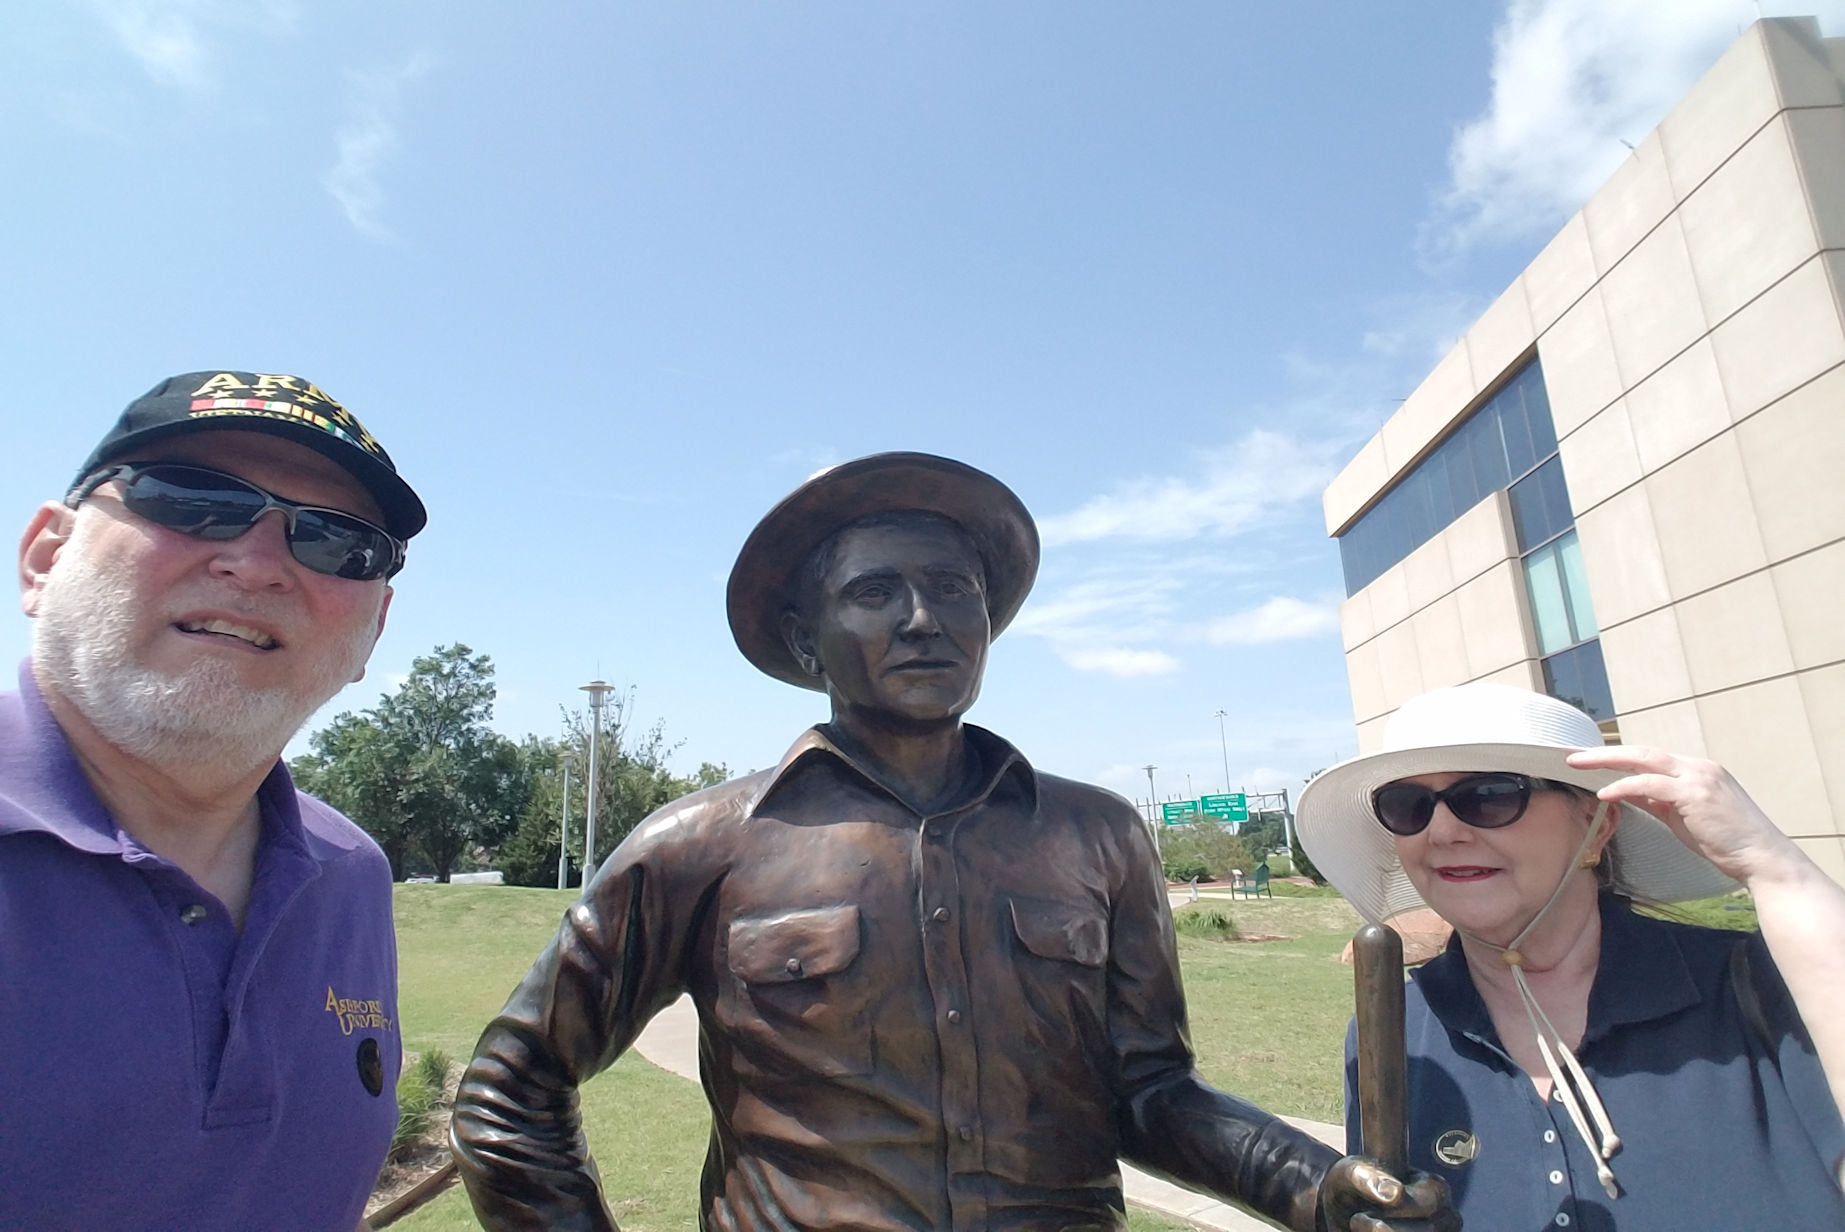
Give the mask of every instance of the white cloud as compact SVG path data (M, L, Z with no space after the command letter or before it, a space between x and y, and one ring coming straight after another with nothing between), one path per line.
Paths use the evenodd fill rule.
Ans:
M1205 639L1216 645L1253 645L1316 636L1337 630L1339 626L1336 602L1329 599L1311 602L1289 596L1275 596L1256 607L1214 620L1206 628Z
M94 11L118 41L156 82L202 92L215 84L214 55L218 54L211 33L229 26L271 32L293 25L296 12L291 0L268 0L234 4L219 0L91 0Z
M386 239L390 234L381 217L385 197L377 175L398 144L397 112L402 88L428 70L430 60L419 51L395 69L369 74L354 74L348 118L336 134L337 160L323 178L323 184L353 227L371 238Z
M1040 532L1047 546L1102 540L1175 541L1201 537L1227 537L1254 525L1283 506L1317 497L1335 471L1325 444L1310 445L1279 432L1255 428L1233 445L1198 452L1199 473L1191 477L1142 477L1118 483L1111 492L1095 497L1072 512L1047 517L1040 522Z
M1171 673L1181 665L1179 659L1162 651L1137 649L1125 647L1057 647L1059 658L1077 670L1099 672L1125 678Z
M1630 153L1625 143L1638 143L1759 13L1816 12L1835 23L1845 11L1842 0L1806 0L1758 6L1750 0L1513 0L1495 36L1491 99L1484 114L1458 129L1449 152L1451 179L1424 234L1424 245L1434 254L1454 253L1486 237L1504 238L1544 233L1575 212Z
M1167 652L1139 647L1167 626L1173 595L1184 585L1175 571L1149 573L1117 568L1103 569L1049 597L1028 604L1011 627L1012 633L1045 638L1059 658L1072 668L1123 677L1165 674L1178 669L1181 661Z

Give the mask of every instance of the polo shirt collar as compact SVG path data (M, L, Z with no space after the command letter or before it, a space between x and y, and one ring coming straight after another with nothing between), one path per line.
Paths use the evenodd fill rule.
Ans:
M1616 1027L1661 1018L1698 1003L1702 997L1673 931L1658 921L1638 915L1626 902L1605 891L1600 897L1602 940L1599 964L1590 997L1585 1042L1596 1039Z
M43 699L28 659L18 668L19 692L0 696L0 835L29 832L44 832L76 849L93 854L123 854L115 821L95 794L63 732Z
M932 814L917 814L925 819L953 814L984 803L1003 787L1014 787L1022 794L1028 815L1036 812L1038 789L1036 773L1024 756L1007 741L986 729L963 723L962 730L981 771L975 789ZM841 747L834 738L829 723L809 728L795 741L749 803L747 811L752 817L800 768L818 761L831 763L846 770L912 812L918 811L870 766Z
M139 849L126 846L118 823L96 795L64 733L45 702L28 659L19 666L17 694L0 694L0 835L30 832L45 833L85 853L136 858ZM279 760L256 791L263 824L260 847L309 856L297 798L285 766Z
M1670 930L1657 921L1639 915L1623 900L1603 891L1598 902L1601 924L1601 945L1596 974L1591 987L1584 1044L1601 1037L1615 1027L1662 1018L1699 1002L1700 994L1681 949ZM1442 956L1416 973L1416 982L1434 1013L1452 1028L1484 1041L1497 1038L1491 1020L1468 972L1459 934L1455 933Z

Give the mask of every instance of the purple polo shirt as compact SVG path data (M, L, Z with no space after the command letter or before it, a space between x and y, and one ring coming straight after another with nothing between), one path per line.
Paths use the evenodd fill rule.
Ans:
M371 838L329 807L296 791L279 763L258 791L263 826L244 929L239 935L223 905L184 873L122 832L91 789L25 665L19 693L0 693L0 1229L322 1229L352 1232L394 1131L400 1055L390 869Z

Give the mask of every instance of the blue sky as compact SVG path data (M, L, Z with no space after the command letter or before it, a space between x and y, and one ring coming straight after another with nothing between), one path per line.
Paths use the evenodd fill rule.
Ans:
M1814 12L1837 35L1845 0L1526 0L1497 4L958 3L505 4L330 0L17 0L0 11L10 70L0 80L0 220L0 518L22 527L38 500L58 494L123 403L170 373L212 367L299 373L345 403L383 442L430 506L369 675L317 717L366 706L435 644L463 641L497 663L503 731L551 733L592 676L634 689L633 716L683 742L677 764L769 765L825 702L757 675L734 649L723 618L723 579L760 514L819 466L884 449L926 449L971 462L1010 483L1039 518L1047 546L1036 592L995 651L975 720L1015 740L1039 767L1145 797L1148 762L1164 795L1232 787L1273 790L1356 750L1335 612L1343 587L1318 500L1325 482L1670 105L1758 13ZM0 621L0 651L27 654L28 621Z

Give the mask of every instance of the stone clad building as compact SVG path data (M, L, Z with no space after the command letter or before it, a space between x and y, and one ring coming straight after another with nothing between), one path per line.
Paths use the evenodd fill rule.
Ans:
M1500 679L1577 701L1599 720L1607 737L1718 758L1833 876L1845 881L1845 38L1823 38L1813 19L1771 19L1752 25L1474 325L1324 492L1328 531L1339 540L1349 597L1340 611L1361 752L1377 747L1384 718L1412 694L1474 679Z

